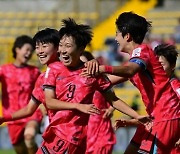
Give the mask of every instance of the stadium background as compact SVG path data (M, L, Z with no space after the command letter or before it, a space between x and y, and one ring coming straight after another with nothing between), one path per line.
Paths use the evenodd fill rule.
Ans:
M178 20L180 17L180 0L67 0L30 0L32 1L24 0L0 0L0 65L14 61L13 60L11 51L12 45L16 37L22 34L26 34L32 36L40 29L47 27L59 29L61 24L60 22L62 18L71 17L81 23L85 23L89 24L93 27L94 37L92 43L87 49L92 52L95 56L100 55L103 57L109 50L109 46L105 42L109 39L113 39L115 35L115 20L120 13L126 11L132 11L140 15L145 16L148 20L152 21L152 29L149 35L152 42L156 43L160 41L168 42L173 41L179 51L180 49L180 44L174 40L173 36L176 32L175 27L179 25ZM114 87L115 91L119 98L131 105L136 94L140 93L128 82L124 84ZM115 154L123 151L126 147L136 128L122 128L117 131L117 143L114 149ZM7 138L8 133L6 129L6 125L5 124L0 127L0 154L8 154L7 151L1 151L11 148L8 137ZM40 65L34 53L32 60L29 62L37 66L43 71L45 68ZM138 111L141 114L146 114L144 107L140 98L138 98L139 106L140 107ZM115 112L112 119L113 122L120 117L125 116L117 112ZM176 73L179 77L180 62L178 57ZM0 115L2 115L2 107L0 103ZM36 140L41 141L40 134ZM14 153L11 149L9 153Z

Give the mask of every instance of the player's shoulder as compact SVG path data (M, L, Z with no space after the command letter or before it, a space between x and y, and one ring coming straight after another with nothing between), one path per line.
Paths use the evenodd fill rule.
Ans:
M48 68L57 69L58 69L64 66L62 63L63 62L57 61L55 62L54 62L48 65Z

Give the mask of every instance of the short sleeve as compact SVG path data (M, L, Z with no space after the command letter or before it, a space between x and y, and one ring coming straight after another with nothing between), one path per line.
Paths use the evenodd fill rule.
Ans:
M44 81L43 88L55 88L56 86L56 73L55 69L51 68L52 67L47 67L46 74L45 72L45 77Z
M134 62L138 64L142 67L146 68L147 64L148 65L151 55L150 57L150 52L152 52L152 50L146 45L142 45L132 51L132 54L130 56L130 60L128 61Z
M35 86L32 92L32 96L31 97L33 100L34 101L39 104L43 102L44 98L43 88L44 78L43 79L44 75L45 74L41 74L38 78L35 84Z
M108 77L104 75L101 75L97 77L97 83L95 85L97 90L101 92L104 92L110 89L111 89L112 85Z

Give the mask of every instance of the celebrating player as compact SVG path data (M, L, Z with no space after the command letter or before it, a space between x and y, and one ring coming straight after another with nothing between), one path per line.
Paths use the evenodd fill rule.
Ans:
M84 153L86 144L84 143L86 136L87 128L87 124L89 116L81 112L63 109L61 104L58 100L65 101L75 103L71 107L86 103L89 104L92 102L93 94L97 90L102 92L106 90L111 86L110 81L102 76L98 76L98 78L85 78L79 75L84 67L84 63L79 59L86 46L90 42L92 38L92 33L90 28L88 25L76 24L73 19L68 19L63 21L63 25L59 32L60 36L59 51L60 55L64 68L63 68L61 62L59 65L55 64L51 64L48 68L46 74L46 78L44 86L45 90L46 102L47 107L51 109L61 110L56 113L46 131L43 136L44 140L39 152L43 151L57 153L62 153L66 152L75 154ZM114 93L109 91L109 100L117 109L130 116L143 121L149 121L148 117L140 116L125 103L117 98Z
M34 87L35 82L40 73L38 68L27 64L28 60L29 61L34 50L34 46L32 38L23 34L22 36L17 37L15 41L12 49L14 61L12 64L8 64L0 66L0 80L2 84L2 98L3 114L5 121L12 120L11 112L12 113L22 108L27 105L30 99L32 91ZM18 154L23 154L28 153L30 154L37 150L37 146L34 141L35 140L35 136L37 132L38 126L41 121L42 117L41 111L37 110L31 117L9 122L7 125L11 141L12 144L15 150Z
M174 145L180 136L179 128L180 108L179 100L170 83L169 84L169 79L164 70L158 59L158 57L147 45L142 43L145 35L151 25L144 17L138 15L131 12L125 12L120 14L116 21L117 30L116 35L116 40L120 46L120 50L129 54L130 58L128 62L122 66L99 66L99 69L95 70L93 74L98 72L105 73L113 74L125 78L129 78L132 83L138 88L142 96L143 101L145 104L147 113L154 118L153 122L153 126L150 132L144 133L140 147L139 151L140 153L147 152L167 153L176 152L178 153ZM88 68L84 71L90 75L92 71L91 67L91 63L87 64Z

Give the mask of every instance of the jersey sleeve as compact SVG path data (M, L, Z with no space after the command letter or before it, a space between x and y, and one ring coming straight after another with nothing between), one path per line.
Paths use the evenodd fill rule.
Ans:
M42 74L40 75L39 75L38 79L36 81L35 86L32 92L32 97L31 95L32 100L38 104L41 104L43 100L43 87L42 87L44 82L43 79L43 74Z
M180 83L179 79L175 78L172 78L170 81L172 87L176 94L177 94L178 98L180 98Z
M97 83L95 83L96 89L101 92L103 92L107 91L112 88L112 85L108 77L104 75L101 75L97 77Z
M54 89L56 86L56 70L50 67L47 67L46 74L45 72L45 77L44 81L43 88Z
M129 61L137 64L143 69L147 69L146 68L149 62L150 58L150 53L151 49L147 46L145 45L141 45L143 46L140 46L132 51L132 53Z

